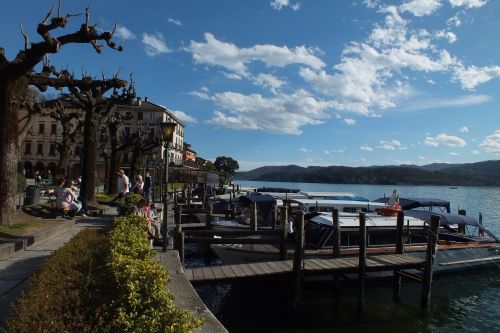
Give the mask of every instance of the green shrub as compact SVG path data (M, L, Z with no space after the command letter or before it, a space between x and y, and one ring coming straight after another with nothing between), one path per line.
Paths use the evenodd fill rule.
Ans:
M5 332L106 332L106 317L108 305L113 297L113 288L106 264L108 245L107 239L103 232L89 229L81 232L70 242L54 253L50 260L46 261L39 272L30 279L27 293L19 298L14 307L14 314L6 322L4 328Z
M14 313L5 323L4 332L111 332L178 333L191 332L201 324L201 320L193 317L190 313L175 306L172 295L164 289L169 279L168 274L158 262L152 260L152 255L145 231L146 222L144 218L137 216L115 218L113 229L108 236L104 232L90 229L81 232L59 250L44 264L39 272L30 280L27 294L21 297L14 306Z
M26 177L22 174L21 173L17 173L17 193L24 193L26 189L27 185Z
M129 194L117 200L117 204L118 206L117 208L118 214L122 216L127 215L131 215L135 212L135 208L138 202L143 198L141 195L137 194Z

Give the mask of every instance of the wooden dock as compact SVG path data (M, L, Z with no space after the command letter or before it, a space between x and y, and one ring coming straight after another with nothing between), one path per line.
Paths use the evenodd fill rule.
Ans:
M244 279L266 277L274 275L288 275L293 273L293 260L286 260L282 261L274 261L260 262L245 264L210 266L195 268L188 268L184 269L187 279L193 283L210 283L225 282ZM303 260L303 270L304 276L320 275L327 274L338 274L357 273L359 270L359 261L357 257L350 258L336 258L326 259L312 258ZM366 260L366 271L371 272L410 269L424 269L426 260L402 254L395 254L393 255L381 255L368 257Z

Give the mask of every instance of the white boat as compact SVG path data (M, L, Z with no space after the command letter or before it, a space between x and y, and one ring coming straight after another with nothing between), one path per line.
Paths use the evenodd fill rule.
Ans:
M466 269L500 264L500 243L498 238L483 226L481 219L479 221L471 217L445 212L438 213L429 211L423 208L444 208L445 211L449 209L449 202L435 199L404 199L400 201L414 209L405 210L405 254L424 258L426 246L426 232L423 227L428 224L432 214L440 214L441 220L437 255L435 262L435 271L439 272ZM368 254L394 253L395 248L397 216L385 216L369 213L366 216ZM308 220L305 227L306 248L305 257L313 257L332 256L332 215L328 213L319 213ZM279 259L279 251L277 247L270 245L254 244L236 244L228 246L212 244L212 248L224 263L231 264ZM341 230L341 253L345 256L357 256L358 246L359 213L341 213L339 219ZM291 249L289 255L293 255ZM427 204L431 206L422 206Z

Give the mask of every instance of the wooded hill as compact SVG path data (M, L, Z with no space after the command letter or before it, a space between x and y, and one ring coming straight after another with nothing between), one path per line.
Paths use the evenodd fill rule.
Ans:
M405 185L436 185L459 186L500 186L500 160L461 164L450 164L438 163L421 166L412 165L390 166L355 167L333 166L326 167L312 166L307 168L294 165L282 166L268 166L259 168L246 172L239 172L235 173L235 179L240 180L322 183L349 184Z

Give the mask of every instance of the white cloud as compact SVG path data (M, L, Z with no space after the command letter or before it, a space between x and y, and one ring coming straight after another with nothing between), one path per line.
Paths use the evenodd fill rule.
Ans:
M496 130L492 135L486 137L483 141L479 146L484 151L497 154L500 153L500 130Z
M385 141L381 140L383 141L380 141L380 146L377 147L377 148L385 150L392 150L390 151L399 150L404 150L408 148L405 145L401 144L401 142L397 140Z
M375 8L380 5L380 0L363 0L363 4L368 8Z
M456 136L449 135L442 133L435 137L433 137L429 136L425 138L425 145L432 147L439 147L440 145L444 145L452 147L462 147L466 146L466 141Z
M460 14L456 14L447 20L447 24L448 26L452 26L459 27L462 23L462 21L460 17Z
M477 150L473 150L472 153L472 155L479 155L480 153L480 151L476 149Z
M183 122L188 123L198 123L198 120L195 118L189 115L184 112L179 110L174 110L176 111L171 111L177 118Z
M373 148L367 145L363 145L359 147L361 148L360 149L364 151L368 151L370 152L374 150Z
M274 93L278 92L276 91L281 88L281 86L285 84L285 81L282 80L271 74L267 74L261 73L255 77L255 82L258 84L268 88Z
M454 7L464 6L468 8L478 8L483 6L489 1L487 0L449 0L450 4Z
M115 33L118 37L124 40L127 40L136 38L136 35L129 30L124 26L120 25L117 25L117 27Z
M445 49L439 50L432 42L432 36L425 30L413 30L408 27L408 22L401 17L396 6L388 6L378 11L387 15L384 24L376 24L373 29L368 39L362 42L353 42L344 48L340 63L336 64L332 74L312 68L301 68L300 75L305 81L311 84L316 91L335 99L341 110L351 111L366 115L373 115L372 108L382 109L394 107L403 99L408 97L412 92L408 77L403 71L424 72L447 72L457 61Z
M469 128L466 126L464 126L460 128L459 131L463 133L465 133L469 132Z
M409 12L418 17L432 14L434 12L442 5L440 0L408 0L399 7L402 12Z
M326 155L330 155L332 153L330 151L326 150L325 150L322 152Z
M292 64L299 64L309 66L315 69L321 69L326 65L316 54L318 50L302 46L298 46L291 49L286 46L279 46L268 44L258 44L248 48L239 48L234 44L221 41L216 38L210 33L204 33L205 42L199 42L191 41L190 46L185 49L192 53L193 59L196 63L222 67L230 71L245 77L250 75L247 65L252 62L257 61L263 62L268 67L283 67Z
M224 76L229 79L236 80L241 80L242 78L241 76L235 73L230 73L224 72L226 73L223 73Z
M211 98L207 92L208 91L193 91L189 92L190 95L198 98L202 100L210 100Z
M299 7L301 6L300 2L297 2L293 3L289 0L272 0L270 4L272 8L277 9L275 10L280 10L285 7L289 7L295 11L296 11L301 8Z
M267 98L259 94L253 94L247 95L232 91L218 93L210 97L214 104L227 112L215 111L213 116L209 121L210 124L240 130L260 130L271 133L278 134L289 134L298 135L302 133L301 127L307 125L317 125L322 123L329 118L328 109L332 108L332 104L328 102L318 99L307 92L303 90L298 90L290 94L279 94L271 98Z
M485 83L491 80L496 78L500 78L500 66L495 66L477 67L473 65L465 69L462 65L455 67L454 79L460 82L464 89L472 90L480 84Z
M309 153L311 151L303 147L302 147L297 151L305 153Z
M145 46L145 51L149 56L153 57L162 54L170 52L170 50L167 46L163 35L159 32L154 34L142 33L142 42Z
M427 82L432 85L436 85L436 82L431 79L428 79Z
M489 102L492 100L491 96L485 95L467 95L454 98L438 99L430 98L420 99L416 100L408 106L408 110L416 110L437 109L453 107L461 107L468 106L477 105Z
M352 126L356 124L356 120L351 118L346 118L345 120L344 118L344 123L350 126Z
M453 32L444 30L438 30L434 35L436 38L445 39L451 44L455 43L457 41L457 37L456 36Z
M460 156L460 154L455 152L449 152L449 155L454 156Z
M172 24L173 24L177 26L181 26L184 24L181 21L170 17L167 21Z

